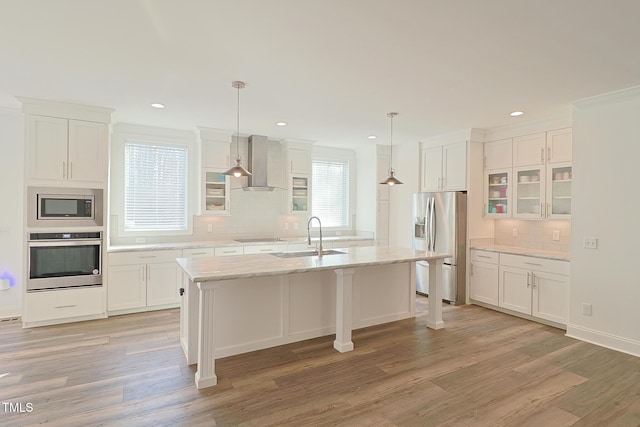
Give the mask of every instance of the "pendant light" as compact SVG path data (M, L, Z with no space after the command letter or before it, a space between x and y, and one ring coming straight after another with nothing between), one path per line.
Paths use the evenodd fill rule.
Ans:
M398 184L404 184L395 177L395 171L393 168L393 118L399 114L395 112L391 112L386 115L391 119L391 127L390 150L390 165L389 174L388 178L384 181L379 183L391 186Z
M252 176L251 172L250 172L243 168L241 164L241 160L239 152L239 129L240 107L240 89L245 88L245 83L241 81L232 81L232 87L237 89L237 121L236 144L236 151L235 166L231 167L231 168L224 172L224 175L231 175L235 177L248 176Z

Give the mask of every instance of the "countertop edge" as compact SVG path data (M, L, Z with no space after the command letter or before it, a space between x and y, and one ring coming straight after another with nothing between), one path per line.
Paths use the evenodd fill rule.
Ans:
M469 249L482 250L492 252L506 253L510 254L527 256L570 262L570 254L568 253L556 251L551 251L518 247L513 247L502 245L474 245L469 247Z

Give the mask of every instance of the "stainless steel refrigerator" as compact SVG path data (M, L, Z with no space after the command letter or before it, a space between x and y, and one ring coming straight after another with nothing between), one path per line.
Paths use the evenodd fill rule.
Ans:
M420 250L449 253L453 255L444 260L442 279L443 283L443 299L453 304L464 304L466 299L466 261L467 197L466 192L438 192L436 193L418 193L413 195L413 249ZM416 263L416 292L427 296L429 287L429 264L423 261Z

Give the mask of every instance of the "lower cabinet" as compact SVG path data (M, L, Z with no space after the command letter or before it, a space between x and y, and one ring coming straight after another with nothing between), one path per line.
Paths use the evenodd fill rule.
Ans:
M109 260L107 294L107 307L109 312L125 310L177 307L180 303L178 268L176 258L182 257L182 250L164 250L162 251L119 252L109 255Z
M104 302L104 290L102 286L82 288L73 288L39 292L26 293L23 315L23 323L26 327L69 322L106 317Z
M493 254L490 252L471 250L470 299L480 302L497 306L515 313L519 313L563 325L567 325L569 301L569 263L565 261L502 253L493 253L494 260L487 262L478 261L478 255Z

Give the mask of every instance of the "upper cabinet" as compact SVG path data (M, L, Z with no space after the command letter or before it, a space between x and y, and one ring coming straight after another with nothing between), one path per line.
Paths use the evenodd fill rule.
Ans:
M449 191L466 190L467 184L466 180L467 164L467 141L453 144L429 147L422 150L422 191Z
M287 192L286 207L285 211L290 214L303 214L307 215L311 212L312 174L312 143L309 141L300 141L286 140L283 144L284 163L283 171L287 181Z
M311 149L300 149L290 148L287 150L288 160L289 173L296 174L301 174L310 175L312 167L311 154Z
M571 162L572 148L571 128L565 128L486 143L484 145L485 177L485 202L484 215L492 217L510 217L524 219L571 219L571 193L572 171ZM498 181L506 179L508 186L498 185ZM509 195L509 189L513 189L513 194ZM507 162L511 156L511 164ZM512 209L505 206L512 205Z
M230 181L223 173L231 166L230 159L230 151L232 139L232 132L209 128L199 127L201 173L200 189L201 187L200 198L201 202L200 213L202 214L225 215L230 213Z
M28 185L66 185L105 188L108 177L108 152L109 126L112 110L102 108L24 98L19 98L23 105L23 111L26 115L26 177Z

